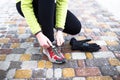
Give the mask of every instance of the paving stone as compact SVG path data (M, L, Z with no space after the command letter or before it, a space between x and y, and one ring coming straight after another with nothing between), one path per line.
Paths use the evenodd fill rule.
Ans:
M52 78L53 76L53 69L47 69L46 72L46 78Z
M1 65L2 61L6 63L6 58L9 60L7 57L9 54L27 54L32 56L26 56L24 55L25 59L23 61L19 59L21 61L15 61L11 59L10 66L8 68L4 68L5 71L0 70L0 73L3 73L2 78L0 74L0 80L4 80L2 79L9 80L51 80L120 80L120 78L119 73L120 75L119 65L120 55L119 57L120 51L119 41L120 39L119 35L120 30L119 28L120 24L120 20L116 17L112 15L108 11L103 9L93 0L83 0L79 1L75 0L71 0L69 4L69 8L72 12L76 13L75 14L81 22L82 26L83 26L81 31L78 35L74 36L66 34L64 34L66 42L64 43L66 43L62 49L63 52L66 53L65 56L67 60L67 63L63 64L53 64L49 61L47 57L42 54L40 54L40 46L37 39L36 38L31 32L30 28L23 17L21 17L15 9L15 1L13 0L10 3L9 0L5 0L0 3L0 15L1 13L0 17L0 39L1 37L0 44L0 55L5 54L6 56L5 58L3 55L0 62ZM74 37L79 40L89 38L93 39L94 42L100 45L102 49L99 50L99 52L88 53L86 54L78 51L78 54L72 54L75 53L71 50L71 46L69 44L69 40L73 37ZM63 69L65 68L69 68L74 70L75 68L74 76L72 77L64 77L63 74ZM81 68L78 70L82 70L84 72L81 74L82 73L78 73L82 75L80 78L76 72L75 74L77 68ZM17 69L21 69L23 67L27 67L33 70L28 70L18 71ZM15 74L14 72L15 69L17 70ZM16 78L16 73L19 74ZM88 74L84 76L83 74L84 73ZM7 4L7 7L3 6ZM50 75L46 74L48 72ZM52 73L51 75L50 73L51 71ZM14 74L9 74L12 73Z
M31 59L32 60L41 60L42 59L42 55L40 54L32 54Z
M40 47L40 45L41 44L37 43L32 44L35 46L33 47Z
M11 48L19 48L20 47L20 43L12 43L10 47Z
M30 34L21 34L21 36L20 34L18 38L21 39L26 39L30 37Z
M86 52L86 58L89 59L93 59L93 57L92 53L88 52Z
M38 48L31 47L27 49L25 53L32 54L40 54L40 49Z
M17 70L15 73L15 79L29 79L31 77L32 73L32 71L31 70L27 70L19 69L21 70Z
M109 61L110 65L113 66L120 66L120 61L118 59L114 58L110 58Z
M32 69L37 68L37 61L24 61L21 66L23 70L24 69Z
M107 52L94 52L93 55L95 58L114 58L115 57L113 53L109 51Z
M15 74L16 69L10 69L7 74L6 77L6 78L11 79L13 79Z
M17 38L15 38L11 37L10 39L10 43L19 43L21 41Z
M4 70L5 71L9 68L10 64L10 62L6 61L0 61L0 70Z
M0 38L3 38L5 36L2 34L0 34Z
M42 69L45 68L46 61L44 60L40 60L38 63L38 68Z
M95 67L100 67L104 66L109 65L109 64L108 60L104 58L99 58L101 59L89 59L85 60L87 66L92 67L97 66Z
M7 38L0 38L0 43L9 43L7 42L11 39Z
M54 76L55 78L59 78L62 77L62 69L61 68L58 68L54 69Z
M112 51L120 51L120 45L116 46L108 46L108 49Z
M105 41L101 40L97 41L99 40L95 41L95 43L101 46L107 45Z
M76 75L77 76L81 77L94 76L100 76L101 74L99 68L95 67L86 67L84 68L77 68L75 69Z
M12 51L12 49L0 49L0 54L10 54Z
M45 74L46 72L45 71L47 70L41 69L34 69L32 73L32 78L45 78Z
M56 78L46 78L46 80L59 80Z
M60 78L57 80L73 80L70 78Z
M108 50L107 46L99 46L102 48L98 51L102 51L100 52L105 51L107 52Z
M18 27L18 33L21 34L25 33L25 27Z
M70 53L72 54L72 59L86 59L85 53L81 52L74 52Z
M116 35L120 36L120 31L115 33L118 34Z
M32 37L28 38L27 37L26 42L34 42L34 38L30 38Z
M85 77L75 77L71 80L86 80Z
M45 66L46 64L46 68L52 68L53 66L52 62L48 61L47 60Z
M53 67L56 68L66 68L66 67L70 68L69 62L67 62L67 63L59 65L60 64L54 64Z
M16 61L11 61L9 68L12 69L20 69L21 67L22 62Z
M53 67L56 68L67 68L65 67L70 68L77 68L78 66L77 61L75 60L70 60L68 61L64 64L58 65L60 64L54 64Z
M116 66L118 72L120 73L120 66Z
M2 48L10 48L10 45L12 44L4 44L3 43Z
M31 59L31 55L29 54L22 54L20 58L20 61L29 61Z
M6 61L19 61L21 54L9 54L8 56L7 54Z
M4 61L6 59L6 55L2 54L1 56L0 54L0 61Z
M74 69L72 68L63 68L62 72L63 70L63 77L74 77L75 75Z
M67 63L69 63L69 67L72 68L77 68L78 66L78 64L76 60L71 60Z
M26 48L33 47L33 43L31 42L23 42L25 43L21 43L20 48Z
M106 32L105 35L108 36L117 36L116 33L112 32Z
M106 76L109 75L109 76L118 75L119 74L115 67L111 66L103 66L99 69L101 69L101 73Z
M83 60L78 60L78 66L81 67L85 67L85 61Z
M114 77L113 75L113 80L120 80L120 75L115 75Z
M72 59L71 58L71 54L69 53L65 53L65 58L68 60Z
M12 49L12 54L21 54L25 53L26 49L22 48L14 48L16 49Z
M112 37L114 36L110 37L112 36L101 36L101 40L110 41L119 41L117 37Z
M87 80L114 80L109 76L96 76L94 77L87 77Z
M30 80L46 80L46 78L30 78Z
M4 80L4 79L6 76L6 71L2 70L0 70L0 80Z

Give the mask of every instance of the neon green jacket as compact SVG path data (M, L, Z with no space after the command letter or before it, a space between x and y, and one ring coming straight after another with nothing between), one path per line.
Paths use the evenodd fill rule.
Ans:
M32 3L33 0L17 0L17 2L21 1L21 8L27 22L33 34L37 33L37 32L41 31L41 26L38 22L37 19L34 14ZM66 19L67 10L68 4L68 0L56 0L56 25L55 23L56 28L60 28L64 29L64 27Z

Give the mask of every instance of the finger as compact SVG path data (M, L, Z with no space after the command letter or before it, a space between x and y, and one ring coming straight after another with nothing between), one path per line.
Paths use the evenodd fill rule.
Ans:
M50 46L47 44L45 44L41 47L45 48L49 48Z
M83 43L91 41L91 39L86 39L84 40L80 40L77 42L82 42Z
M47 42L50 48L51 45L52 46L53 46L51 41L48 39Z
M60 46L64 43L64 39L59 39L59 46Z
M58 38L57 43L57 45L60 46L60 40Z

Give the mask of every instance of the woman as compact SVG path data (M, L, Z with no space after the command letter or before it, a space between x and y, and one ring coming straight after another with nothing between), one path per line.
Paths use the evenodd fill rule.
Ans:
M43 47L43 53L47 55L50 61L54 63L64 63L65 61L64 55L56 50L52 50L53 46L54 37L54 33L53 28L55 28L57 30L56 35L57 46L61 46L64 42L63 34L62 32L68 33L69 34L74 35L80 32L81 28L81 24L79 20L69 11L67 10L68 4L68 0L36 0L17 0L16 6L18 11L26 20L33 34L35 35L39 42L41 47ZM60 54L55 54L58 52Z

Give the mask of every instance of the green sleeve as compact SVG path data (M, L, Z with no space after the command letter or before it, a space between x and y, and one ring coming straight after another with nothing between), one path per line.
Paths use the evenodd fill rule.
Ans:
M40 31L41 29L41 27L38 22L36 17L35 16L33 9L32 2L34 0L21 0L21 8L27 22L33 34L34 34Z
M60 28L64 29L66 18L67 10L68 4L68 0L57 0L56 3L56 26L55 24L56 28Z

